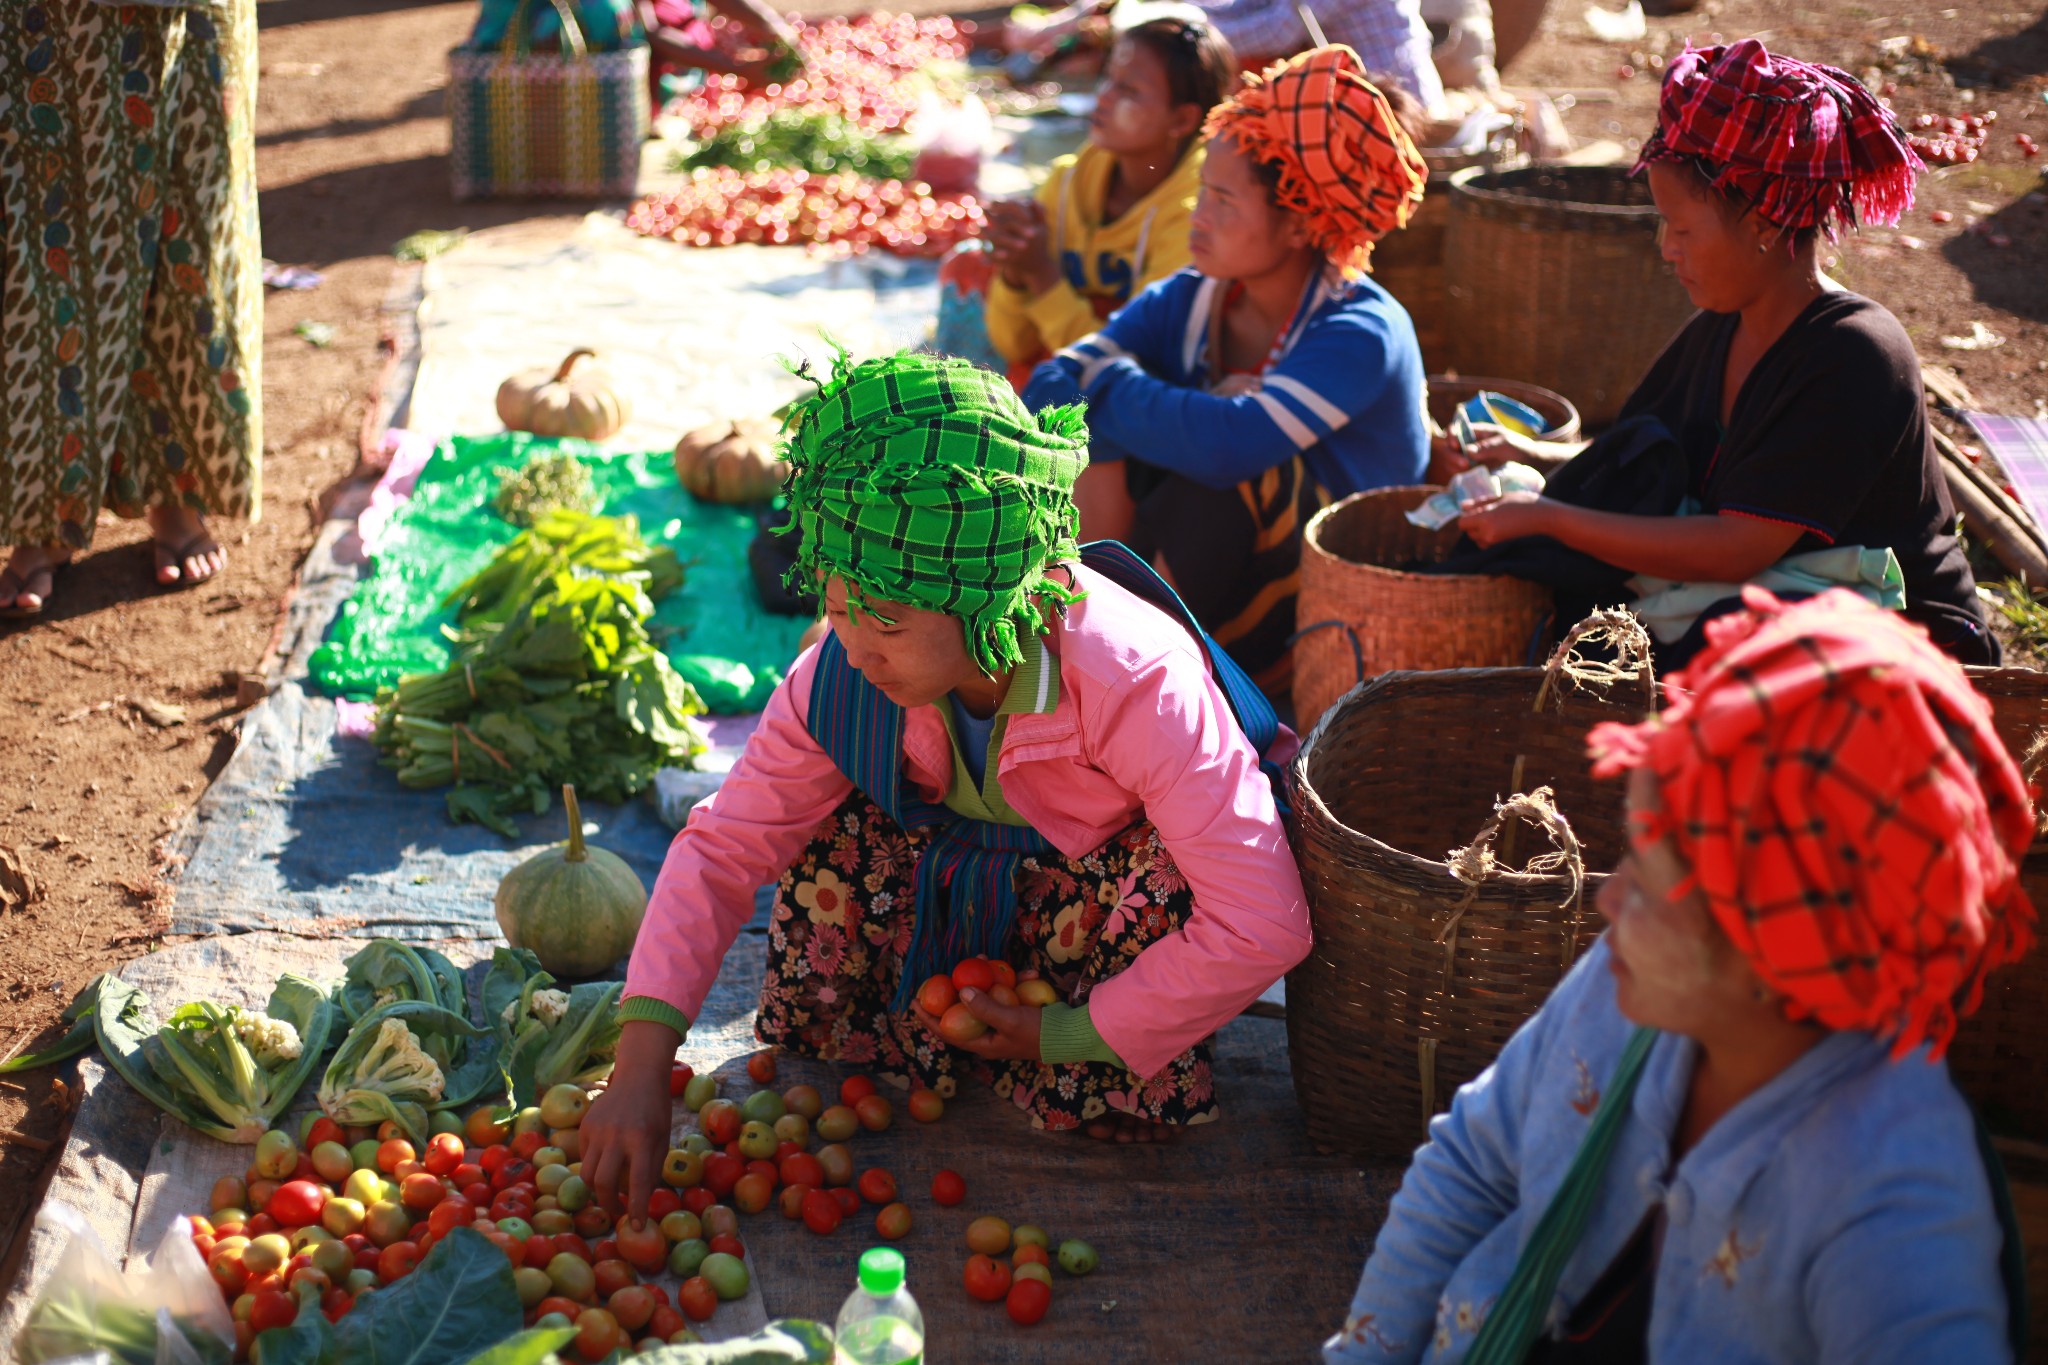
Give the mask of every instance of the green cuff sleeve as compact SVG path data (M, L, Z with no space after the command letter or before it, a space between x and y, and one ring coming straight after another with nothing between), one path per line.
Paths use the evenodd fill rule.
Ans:
M680 1037L687 1037L691 1022L681 1011L664 1001L649 996L635 996L624 999L617 1013L621 1023L642 1020L666 1025L676 1031Z
M1049 1063L1099 1062L1122 1067L1126 1064L1105 1042L1093 1024L1088 1007L1054 1003L1044 1006L1041 1012L1040 1048L1042 1060Z

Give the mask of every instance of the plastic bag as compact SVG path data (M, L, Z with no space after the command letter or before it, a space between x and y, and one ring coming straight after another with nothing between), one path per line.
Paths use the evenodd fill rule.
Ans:
M177 1217L147 1264L124 1274L83 1216L65 1204L51 1203L37 1212L37 1223L68 1238L63 1251L16 1343L21 1365L85 1365L224 1365L232 1356L235 1338L232 1318L193 1241L190 1220Z
M993 122L985 105L972 93L955 103L927 90L906 131L917 151L912 178L925 182L936 193L971 193L977 190L983 157L993 133Z

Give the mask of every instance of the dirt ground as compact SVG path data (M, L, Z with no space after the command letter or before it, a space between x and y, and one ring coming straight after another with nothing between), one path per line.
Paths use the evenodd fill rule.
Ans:
M391 245L418 229L476 228L564 210L551 205L451 203L445 169L444 54L470 26L475 6L374 0L272 0L262 5L258 154L265 256L325 273L317 291L273 293L266 309L264 492L260 520L220 528L233 560L222 577L188 593L156 592L140 525L109 521L59 587L44 620L0 629L0 840L48 889L40 903L0 917L0 1059L54 1039L58 1012L95 974L152 949L169 921L163 839L187 815L236 744L241 677L259 675L300 564L324 515L357 470L359 429L381 367L380 307L392 276ZM1987 406L2026 413L2048 409L2048 199L2037 168L2013 143L2020 132L2048 144L2048 17L2003 0L1958 5L1710 0L1691 13L1654 17L1642 42L1615 46L1592 41L1582 20L1584 0L1553 0L1542 37L1507 74L1511 84L1575 93L1566 124L1581 140L1639 138L1650 121L1660 60L1691 36L1764 34L1771 47L1865 71L1885 60L1900 114L1999 111L1980 163L1928 176L1920 203L1899 230L1870 232L1844 248L1842 275L1901 314L1928 360L1953 366ZM0 1080L0 1249L9 1243L62 1136L69 1098L49 1071ZM2007 339L1997 350L1947 351L1939 338L1967 334L1975 321ZM319 349L293 335L302 319L333 326L332 342ZM1904 37L1904 59L1881 58L1881 43ZM1911 55L1914 36L1933 45L1929 56ZM811 13L857 8L834 0Z

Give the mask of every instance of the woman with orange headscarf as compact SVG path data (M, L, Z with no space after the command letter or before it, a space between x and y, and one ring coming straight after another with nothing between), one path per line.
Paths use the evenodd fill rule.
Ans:
M1024 395L1033 410L1086 400L1092 462L1075 488L1084 539L1122 539L1169 578L1206 629L1269 692L1285 690L1302 527L1319 506L1359 490L1419 481L1427 456L1421 355L1407 311L1365 273L1374 241L1406 223L1426 186L1426 164L1350 48L1330 45L1275 65L1214 111L1188 243L1193 267L1150 286L1106 324L1039 367Z
M1982 1159L1972 1116L1940 1060L1958 1020L1979 1003L1985 974L2031 947L2035 914L2016 875L2035 828L2028 790L1964 673L1916 627L1842 589L1790 606L1751 588L1742 611L1719 619L1664 715L1638 726L1601 725L1589 736L1598 774L1626 775L1632 851L1598 894L1610 930L1485 1072L1434 1122L1391 1207L1343 1330L1325 1346L1326 1360L1558 1365L1634 1360L1930 1362L2012 1360L2015 1322L1993 1168Z

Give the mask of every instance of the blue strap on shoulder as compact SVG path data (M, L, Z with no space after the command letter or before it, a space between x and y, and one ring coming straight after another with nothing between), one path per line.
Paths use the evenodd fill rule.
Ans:
M1172 587L1142 557L1120 542L1103 540L1080 547L1081 563L1173 617L1196 638L1237 722L1259 758L1261 769L1267 776L1282 814L1287 812L1284 775L1279 766L1267 758L1279 734L1278 717L1270 701L1235 660L1206 633Z

